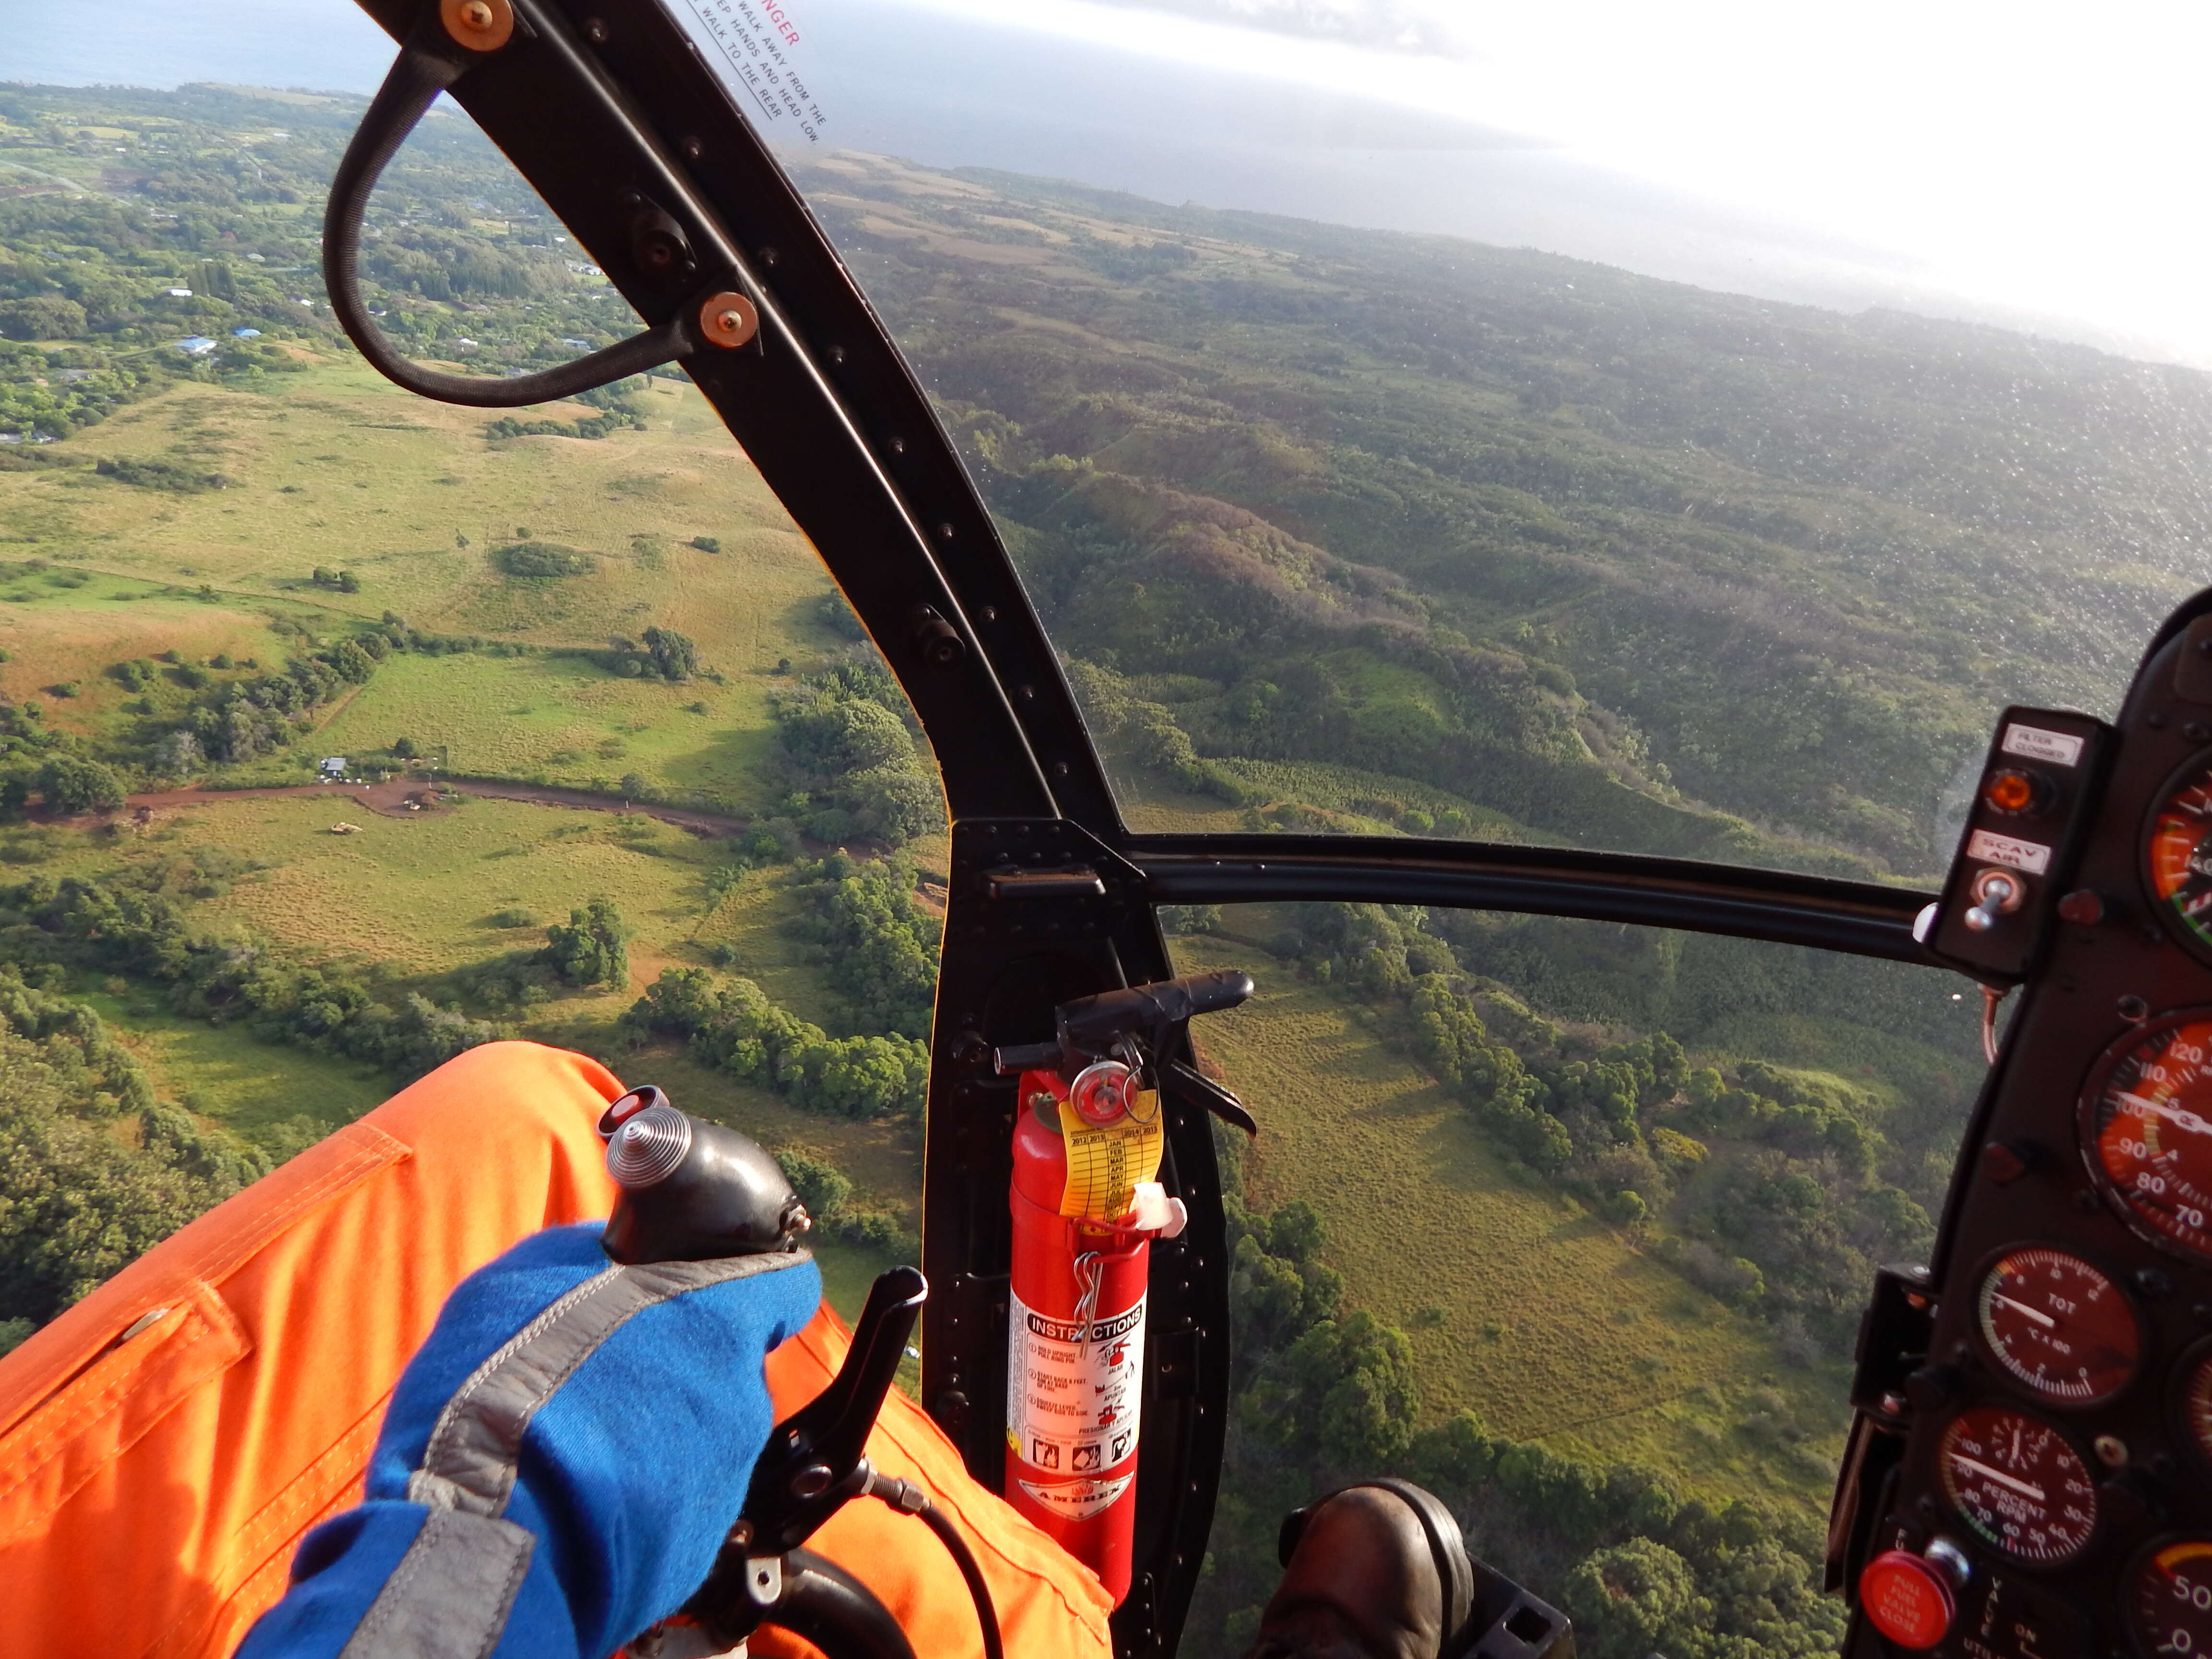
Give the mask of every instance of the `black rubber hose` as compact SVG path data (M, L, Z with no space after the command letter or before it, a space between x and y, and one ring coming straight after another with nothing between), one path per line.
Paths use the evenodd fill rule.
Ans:
M902 1629L878 1599L853 1576L829 1560L804 1549L793 1549L785 1557L782 1595L763 1621L803 1637L831 1659L915 1659L915 1652Z
M949 1520L934 1504L926 1501L915 1513L934 1533L954 1559L968 1587L980 1621L986 1659L1004 1659L1004 1650L994 1605L971 1550Z
M367 204L383 169L436 98L465 72L469 63L409 45L402 50L353 137L333 178L324 226L322 270L333 313L371 366L396 385L434 400L474 407L512 409L571 397L692 354L700 344L687 328L684 309L658 327L552 369L513 377L456 375L428 369L396 352L370 318L358 289L357 262Z

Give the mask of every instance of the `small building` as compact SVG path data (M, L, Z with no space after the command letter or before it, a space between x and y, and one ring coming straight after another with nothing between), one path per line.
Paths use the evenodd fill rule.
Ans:
M231 331L234 338L249 339L259 337L262 331L254 328L243 326L234 328Z
M349 764L347 758L343 757L330 757L323 759L319 763L319 770L325 778L332 780L342 779L347 772Z
M206 337L190 337L173 342L173 349L185 356L196 357L207 356L217 349L219 342Z
M182 299L194 297L192 289L186 287L170 287L164 290L167 297Z

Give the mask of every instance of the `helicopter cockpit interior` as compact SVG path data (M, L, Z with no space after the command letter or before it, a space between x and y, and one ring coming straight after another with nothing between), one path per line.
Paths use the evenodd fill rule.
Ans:
M1947 17L1920 40L1692 8L1678 28L1610 4L1515 21L1449 4L1255 5L1191 0L302 0L364 64L349 96L0 60L0 1059L24 1079L0 1175L0 1338L18 1345L177 1227L469 1048L515 1036L593 1055L635 1086L603 1120L627 1261L678 1260L709 1166L811 1214L832 1302L860 1326L848 1369L777 1445L708 1589L753 1610L718 1654L828 1570L795 1552L856 1491L951 1526L860 1457L874 1404L902 1388L981 1484L1098 1573L1120 1656L1244 1652L1317 1492L1383 1475L1436 1492L1464 1534L1477 1578L1464 1653L1495 1659L2055 1659L2212 1648L2212 339L2161 161L2118 180L2113 157L2201 150L2160 98L2079 89L2181 75L2191 22L2129 15L2067 55ZM836 1656L902 1650L882 1607L796 1630ZM2024 88L2088 100L2086 153ZM1046 1384L1096 1393L1082 1429L1054 1428ZM996 1652L996 1615L957 1535L950 1547Z

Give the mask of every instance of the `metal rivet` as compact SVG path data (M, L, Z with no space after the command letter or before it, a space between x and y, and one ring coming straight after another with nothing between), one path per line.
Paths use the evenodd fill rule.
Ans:
M894 437L889 441L888 447L890 453L895 455L904 455L906 449L906 443L902 438Z
M2164 710L2154 710L2147 714L2145 723L2153 729L2163 729L2168 723L2169 716Z
M761 257L764 264L769 266L773 266L778 264L780 257L778 250L771 246L763 248L761 252Z
M696 161L703 155L704 145L696 137L684 139L681 145L682 153L689 159Z
M833 365L841 365L846 361L846 350L841 346L831 346L827 352L827 357Z
M950 521L944 521L937 525L937 533L940 539L951 541L956 534L955 527Z
M2148 1004L2142 997L2130 994L2118 998L2116 1009L2122 1018L2130 1023L2139 1023L2146 1018L2148 1013Z
M1018 687L1018 694L1024 701L1034 700L1036 694L1034 684L1024 684Z
M997 620L998 613L995 607L988 605L981 608L979 613L981 620L986 623L993 623Z
M1054 763L1052 769L1053 775L1057 778L1065 778L1069 775L1070 769L1069 764L1065 760Z
M583 29L586 38L594 44L604 44L608 38L609 31L603 19L594 17L586 21Z
M2109 1467L2116 1468L2125 1467L2130 1459L2129 1450L2124 1443L2117 1437L2110 1434L2101 1434L2094 1437L2094 1449L2100 1461Z

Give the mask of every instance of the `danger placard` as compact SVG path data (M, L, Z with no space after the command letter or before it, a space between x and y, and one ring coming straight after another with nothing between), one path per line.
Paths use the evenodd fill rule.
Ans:
M1143 1298L1124 1311L1091 1322L1087 1334L1080 1324L1032 1311L1017 1296L1010 1296L1007 1389L1007 1441L1021 1462L1043 1474L1068 1477L1102 1476L1133 1455L1138 1443L1146 1307Z

